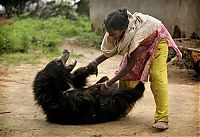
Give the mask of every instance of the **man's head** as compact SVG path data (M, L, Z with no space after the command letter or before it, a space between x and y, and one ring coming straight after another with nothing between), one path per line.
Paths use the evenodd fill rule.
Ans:
M109 36L110 36L114 38L120 38L121 36L127 28L129 23L127 12L127 9L116 9L114 10L109 13L104 21L105 26L106 30L109 34Z

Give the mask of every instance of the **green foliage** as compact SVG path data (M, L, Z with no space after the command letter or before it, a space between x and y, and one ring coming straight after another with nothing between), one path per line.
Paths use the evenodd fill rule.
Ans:
M14 50L13 43L12 38L11 40L10 33L11 29L8 27L0 27L0 55L4 53L8 53L13 51Z
M45 20L36 18L25 18L21 19L16 17L12 19L14 23L8 26L0 26L0 56L2 60L3 56L7 60L12 57L13 58L19 58L19 60L25 59L28 60L26 57L34 59L34 54L37 55L37 53L47 55L52 53L57 55L58 51L58 45L62 42L64 38L69 37L77 37L81 46L82 44L87 45L92 45L97 48L100 46L100 42L102 37L91 31L91 26L88 18L84 17L79 17L79 19L75 21L69 20L62 16L57 17L53 17ZM18 57L16 53L22 53ZM12 60L7 62L13 64ZM13 55L5 55L9 53ZM30 60L31 63L35 61Z
M98 49L100 48L100 45L102 40L102 36L100 35L98 35L94 32L84 32L86 33L82 33L82 34L78 36L79 44L82 45L82 44L85 45L89 44L89 45Z
M7 128L3 123L0 123L0 131L1 131Z

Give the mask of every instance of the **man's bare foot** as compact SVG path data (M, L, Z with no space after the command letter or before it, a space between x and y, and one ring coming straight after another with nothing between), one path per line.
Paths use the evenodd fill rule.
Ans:
M164 130L168 129L168 122L162 121L158 121L154 123L152 127L156 128L157 129Z

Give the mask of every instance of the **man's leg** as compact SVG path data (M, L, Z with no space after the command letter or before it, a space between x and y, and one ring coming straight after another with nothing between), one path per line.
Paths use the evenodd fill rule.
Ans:
M138 83L139 83L139 80L135 81L129 81L123 80L119 80L119 88L135 88Z
M151 89L153 93L156 105L156 110L154 120L155 118L155 122L153 126L154 127L160 129L167 129L168 127L168 87L167 68L167 64L166 62L168 54L168 46L166 41L165 40L161 40L159 43L157 52L156 53L154 56L150 71L150 75Z
M135 81L131 81L119 80L119 88L135 88L136 86L139 82L139 80ZM132 103L126 111L125 114L121 115L123 116L126 116L132 109L133 108L133 104Z

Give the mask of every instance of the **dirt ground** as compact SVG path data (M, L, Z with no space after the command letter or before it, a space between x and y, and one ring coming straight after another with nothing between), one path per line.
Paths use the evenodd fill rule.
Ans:
M37 72L45 66L45 63L48 63L49 59L40 59L42 63L37 65L26 64L10 68L0 68L0 126L5 127L0 132L0 136L17 136L21 137L40 136L60 136L81 137L79 136L88 137L105 137L109 136L113 137L126 136L140 136L144 137L151 136L155 137L159 136L174 137L193 136L191 137L200 136L199 130L200 130L199 116L200 112L199 107L200 103L199 98L200 86L200 82L193 80L193 71L188 71L185 69L180 69L173 65L168 65L170 106L169 129L163 132L158 131L152 128L155 105L152 93L150 90L148 81L145 85L146 89L144 96L127 116L116 121L106 123L89 125L62 125L52 124L45 121L45 117L42 113L40 108L35 105L32 92L32 82ZM62 43L61 49L68 48L72 53L70 62L75 59L78 61L77 66L84 66L102 52L88 47L78 47L73 39L67 39ZM102 76L106 75L112 77L120 60L120 56L116 56L106 61L99 66L99 73L98 77L92 76L88 79L92 83Z

